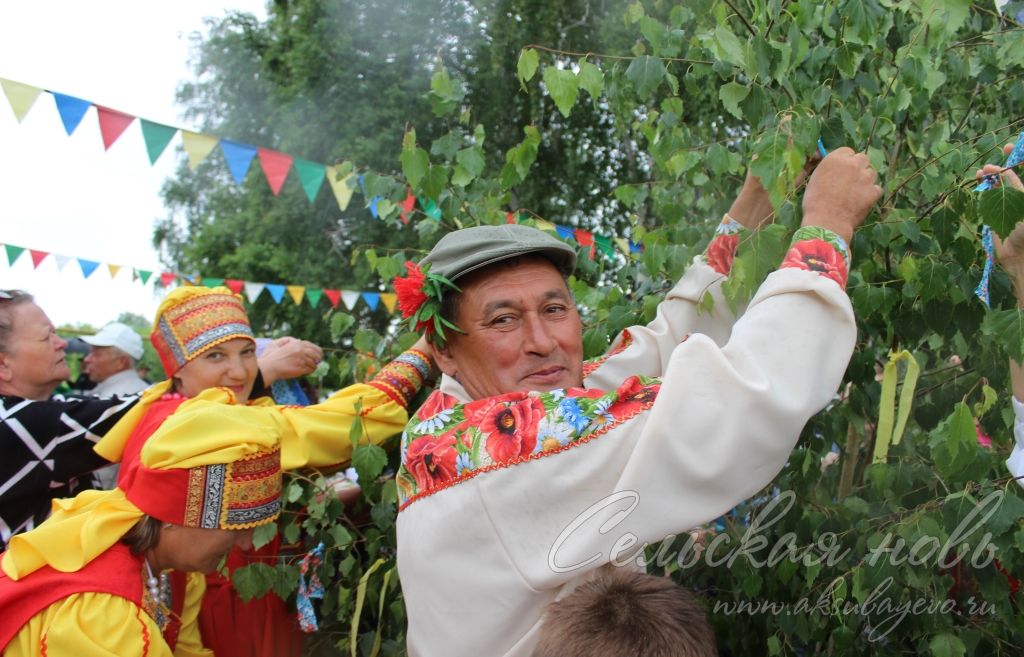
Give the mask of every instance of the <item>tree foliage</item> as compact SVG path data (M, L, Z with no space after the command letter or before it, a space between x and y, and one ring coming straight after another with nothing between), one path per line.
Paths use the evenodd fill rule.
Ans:
M314 160L350 159L387 203L378 222L354 201L339 237L329 200L321 196L312 212L287 192L275 200L255 184L236 192L209 167L181 175L167 190L192 242L163 235L177 264L263 280L273 277L383 286L399 267L456 226L505 222L507 212L630 239L644 246L640 255L599 248L569 282L586 319L586 355L598 355L621 327L650 320L660 295L706 243L749 167L766 183L776 209L776 226L758 234L725 283L730 302L741 303L778 262L788 234L800 224L799 193L793 183L817 144L866 150L882 181L885 196L854 237L849 291L860 329L858 345L836 401L807 425L785 469L769 489L722 520L704 554L731 559L672 559L665 555L694 553L685 536L648 550L650 571L665 572L703 594L723 648L731 654L1012 655L1024 644L1024 621L1006 573L1024 576L1024 498L1003 467L1013 440L1006 357L1024 355L1024 325L1006 276L996 267L991 280L991 310L974 295L985 263L980 236L983 224L1003 235L1022 217L1020 198L1009 192L973 193L975 168L1003 160L998 148L1024 129L1024 43L1013 2L1001 16L991 2L959 0L770 0L541 3L521 0L475 2L407 2L407 20L370 21L383 6L372 2L276 2L265 25L238 16L220 25L204 48L207 81L186 89L184 96L220 133L305 153ZM338 648L360 655L401 653L405 619L394 569L394 450L356 449L364 494L354 509L343 509L317 474L299 473L287 489L292 512L281 521L285 539L328 546L321 574L328 588L312 653ZM390 327L368 316L303 319L257 306L264 326L315 332L321 323L357 349L338 364L343 380L360 379L412 338L385 339ZM920 370L905 434L875 463L876 427L893 425L882 413L885 365L906 351ZM298 580L294 560L259 579L243 574L240 591L292 593ZM407 229L397 219L407 187L441 207L441 222L418 215ZM758 530L768 546L784 546L772 561L743 542L761 514L791 503L772 525ZM334 258L321 257L326 235L334 236ZM992 437L992 448L979 447L978 430ZM840 454L836 466L821 467L831 450ZM888 368L899 377L908 357ZM749 611L759 601L782 606Z

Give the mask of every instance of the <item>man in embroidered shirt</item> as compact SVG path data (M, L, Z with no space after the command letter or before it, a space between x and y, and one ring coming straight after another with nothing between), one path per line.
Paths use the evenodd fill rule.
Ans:
M811 177L803 198L803 223L782 266L765 281L740 318L732 317L719 289L747 228L757 228L772 212L767 196L755 178L750 178L703 258L698 258L660 306L654 322L622 332L604 360L582 363L581 321L562 277L574 267L575 250L537 230L515 225L469 228L446 235L425 259L426 295L408 296L403 312L425 327L434 307L462 331L445 330L446 343L436 349L442 383L406 427L399 475L398 561L409 620L408 647L411 657L499 655L529 656L536 642L543 610L604 564L625 561L644 546L713 519L767 485L782 468L806 421L829 402L840 382L855 343L856 328L845 286L848 264L847 243L881 193L866 156L841 147L824 159ZM462 289L439 300L428 298L444 277ZM713 311L697 311L704 293L715 296Z

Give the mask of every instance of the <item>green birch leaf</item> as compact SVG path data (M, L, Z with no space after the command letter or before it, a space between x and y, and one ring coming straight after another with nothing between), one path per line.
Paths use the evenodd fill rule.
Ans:
M256 527L254 530L252 539L253 547L258 549L269 543L277 534L278 530L278 527L276 523L269 523Z
M352 459L352 464L358 473L360 482L369 482L374 480L380 475L387 463L387 454L380 446L369 444L358 446L353 454Z
M738 119L743 119L743 114L739 107L739 103L743 101L750 92L750 87L733 82L729 82L719 88L719 97L727 111Z
M932 638L928 645L928 649L934 657L963 657L966 653L966 648L964 644L956 635L946 633L940 634Z
M713 39L717 56L721 59L746 69L746 59L744 46L734 33L727 26L720 25L714 30Z
M577 99L579 87L576 75L570 70L561 70L553 66L548 66L544 69L543 78L546 89L563 116L568 117Z
M537 51L531 48L526 48L521 51L519 59L517 63L517 73L522 89L526 90L525 83L531 80L535 74L538 67L538 55Z
M1019 363L1024 362L1024 312L1019 309L1008 309L988 312L982 321L981 328L983 334L992 338L1004 349L1008 356Z
M1000 237L1005 239L1010 233L1019 221L1024 220L1024 192L1019 191L1007 185L1000 185L999 187L981 192L978 207L979 217L981 222L990 226Z
M474 177L480 176L484 172L485 163L482 151L479 147L473 147L460 150L456 156L456 161L470 173Z
M604 75L599 67L583 59L580 63L577 75L579 87L585 90L593 99L597 99L602 93L604 86Z
M666 70L661 60L647 55L643 55L633 60L626 71L626 76L633 84L639 98L645 98L658 88L665 76Z
M403 174L410 186L416 190L423 179L429 166L429 155L425 150L415 147L402 151L400 158L403 172Z

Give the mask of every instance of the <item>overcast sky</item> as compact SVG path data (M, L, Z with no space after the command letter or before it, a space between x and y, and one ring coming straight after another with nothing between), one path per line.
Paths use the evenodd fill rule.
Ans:
M51 94L43 92L19 125L5 95L0 95L0 242L104 263L86 280L74 259L60 273L52 255L35 270L27 252L11 268L0 254L0 287L29 290L56 324L88 323L99 327L128 310L151 319L160 300L159 288L131 281L131 268L161 270L151 239L154 222L165 215L159 192L162 182L171 174L180 155L180 133L152 167L136 120L105 153L94 108L90 109L72 136L66 134ZM229 7L265 17L264 0L227 0L223 3L195 0L156 3L122 0L87 2L80 0L0 0L0 77L73 96L143 118L186 129L197 127L184 123L174 100L177 84L191 77L189 35L204 30L203 17L222 17ZM124 266L113 280L105 264Z

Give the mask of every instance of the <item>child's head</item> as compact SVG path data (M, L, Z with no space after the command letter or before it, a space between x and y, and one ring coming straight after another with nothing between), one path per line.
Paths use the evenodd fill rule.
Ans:
M539 642L532 657L716 657L717 652L714 634L702 610L691 593L669 579L617 568L606 567L600 570L593 579L579 586L566 597L550 604L545 612Z

